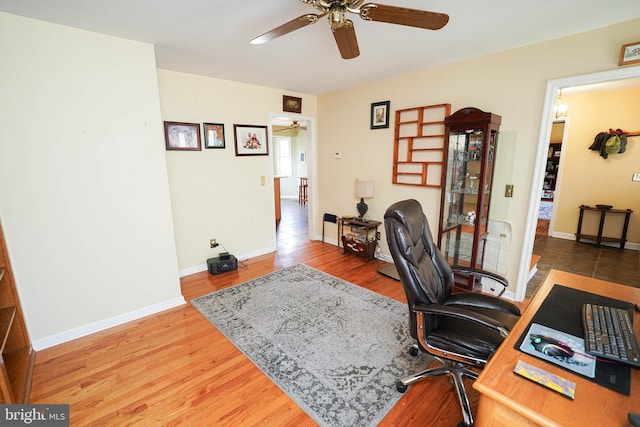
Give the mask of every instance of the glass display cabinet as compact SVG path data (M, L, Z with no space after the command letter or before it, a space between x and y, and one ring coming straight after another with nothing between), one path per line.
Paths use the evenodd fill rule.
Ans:
M497 115L474 108L464 108L445 118L445 142L442 192L438 239L438 246L452 265L467 266L482 268L490 204L496 148L501 117ZM474 283L473 278L463 277L456 277L456 286L468 290L478 289L481 283Z

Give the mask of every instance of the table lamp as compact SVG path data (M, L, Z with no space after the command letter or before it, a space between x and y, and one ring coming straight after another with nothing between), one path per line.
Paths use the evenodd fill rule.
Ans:
M372 198L374 195L374 185L373 181L358 180L358 178L355 182L355 196L360 198L360 201L357 205L357 210L360 215L358 218L360 220L364 220L365 215L368 210L368 207L364 200L366 198Z

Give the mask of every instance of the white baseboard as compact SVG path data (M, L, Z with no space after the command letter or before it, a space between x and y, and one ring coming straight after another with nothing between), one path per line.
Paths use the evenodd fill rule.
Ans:
M187 303L182 296L169 300L116 316L76 328L41 339L32 342L32 346L35 351L41 350L98 332L116 326L169 309L185 304Z
M574 234L558 232L551 232L550 235L552 237L576 241L576 235ZM625 249L636 250L640 250L640 243L626 242ZM609 244L604 246L614 248L619 248L619 244Z

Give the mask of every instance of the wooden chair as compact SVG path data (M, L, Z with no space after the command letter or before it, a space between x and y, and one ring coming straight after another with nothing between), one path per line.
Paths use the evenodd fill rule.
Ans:
M305 205L308 200L308 178L304 177L300 177L299 191L298 198L299 204Z

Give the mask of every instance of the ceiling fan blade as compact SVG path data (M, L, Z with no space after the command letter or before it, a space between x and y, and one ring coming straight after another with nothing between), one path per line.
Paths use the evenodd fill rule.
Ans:
M449 17L447 14L433 12L413 9L372 3L364 4L360 9L360 15L362 19L401 25L409 26L426 29L435 30L442 28L448 23Z
M263 44L269 41L304 27L313 24L318 21L318 19L326 15L326 13L322 14L306 14L292 20L269 31L255 38L250 41L251 44Z
M346 20L342 26L336 28L332 28L332 30L334 37L343 59L351 59L359 56L359 48L353 24L351 20Z

